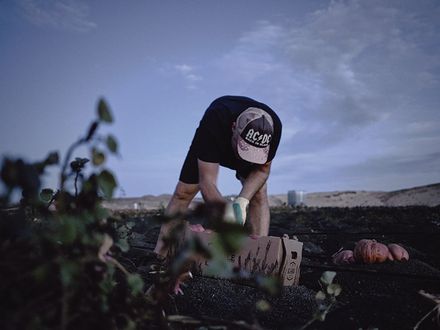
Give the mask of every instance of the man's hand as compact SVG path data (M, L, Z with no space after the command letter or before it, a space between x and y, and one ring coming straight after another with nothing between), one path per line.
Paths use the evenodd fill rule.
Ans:
M244 225L246 221L247 209L247 208L249 204L249 200L243 197L237 197L234 201L226 203L225 210L224 220L228 222L238 223L236 224Z
M249 204L249 200L243 197L237 197L234 201L232 206L233 206L235 217L238 223L242 225L244 225L246 220L247 212L247 208Z
M224 202L224 199L218 190L216 185L219 169L219 164L207 162L198 159L199 177L199 186L205 202ZM242 197L238 197L232 202L227 202L223 218L227 222L237 223L243 225L245 224L247 211L247 207L249 203L249 199Z

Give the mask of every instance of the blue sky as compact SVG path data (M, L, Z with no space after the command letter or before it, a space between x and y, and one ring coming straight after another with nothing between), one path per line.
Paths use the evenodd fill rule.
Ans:
M79 137L94 116L96 102L101 95L108 101L115 118L115 124L107 129L119 139L121 157L112 159L107 165L116 172L121 188L116 195L135 196L173 192L183 161L200 118L211 101L221 95L245 95L266 103L278 113L283 123L283 135L269 181L269 193L283 193L292 189L311 191L352 190L391 190L440 182L440 11L439 1L222 1L200 0L151 1L3 0L0 4L0 154L15 157L24 156L29 160L40 160L50 149L65 152L70 143ZM240 187L231 170L223 169L219 179L219 190L225 194L238 193ZM48 173L45 185L56 186L55 178ZM79 156L88 156L81 149Z

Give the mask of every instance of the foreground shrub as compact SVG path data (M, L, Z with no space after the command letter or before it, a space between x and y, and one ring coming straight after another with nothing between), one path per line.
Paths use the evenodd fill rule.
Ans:
M52 152L41 162L29 163L21 159L4 158L1 171L4 192L1 196L0 243L0 294L3 306L0 313L1 327L5 329L48 328L74 329L85 328L131 328L148 324L154 319L154 310L143 295L144 284L139 275L128 273L117 260L118 256L129 248L126 242L118 237L117 230L120 225L117 218L113 218L100 204L102 199L111 198L117 185L114 175L105 167L106 155L119 152L116 140L112 135L102 136L97 133L100 126L113 122L112 116L104 100L100 100L97 107L97 119L91 123L85 135L70 146L62 163L57 152ZM60 166L58 190L47 188L41 190L41 177L48 166ZM73 152L80 146L88 147L93 168L88 175L83 174L88 158L73 158ZM15 191L22 191L22 198L18 207L11 207L10 200Z

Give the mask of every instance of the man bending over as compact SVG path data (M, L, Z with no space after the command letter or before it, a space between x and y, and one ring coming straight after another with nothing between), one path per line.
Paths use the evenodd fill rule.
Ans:
M184 162L175 191L165 211L167 216L184 213L195 196L200 190L205 202L220 202L227 203L225 220L245 224L248 214L251 236L268 236L270 217L266 182L270 172L271 163L276 153L280 141L282 126L280 120L274 111L266 105L247 97L237 96L223 96L213 101L206 111L197 129L188 153ZM241 181L242 188L237 198L232 202L227 201L221 194L217 187L217 179L220 165L235 170L237 179ZM167 236L174 224L170 222L162 225L155 249L156 253L163 256L167 254L162 238Z

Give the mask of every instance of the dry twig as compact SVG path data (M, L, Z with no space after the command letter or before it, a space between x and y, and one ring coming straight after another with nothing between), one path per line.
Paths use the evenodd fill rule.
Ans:
M431 300L436 304L434 308L421 318L414 327L415 328L412 329L417 330L423 321L430 315L436 312L436 316L435 316L437 324L440 325L440 295L431 294L424 291L425 290L420 290L418 293L426 298Z

